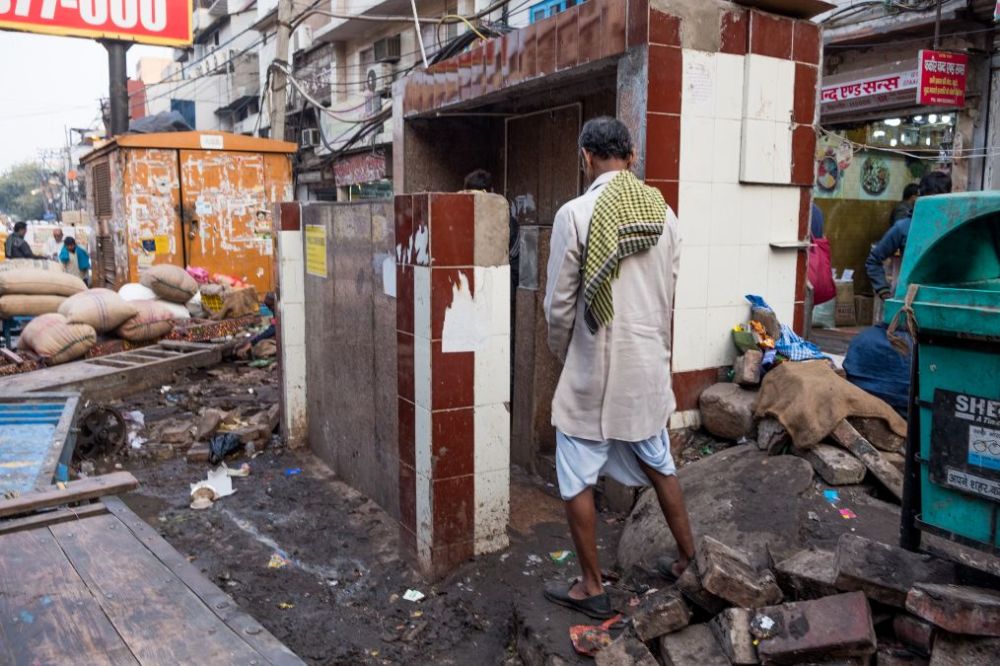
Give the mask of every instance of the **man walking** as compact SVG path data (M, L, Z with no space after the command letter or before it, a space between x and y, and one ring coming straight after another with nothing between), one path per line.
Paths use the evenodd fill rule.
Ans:
M21 258L37 258L33 253L29 244L25 239L27 229L27 225L24 221L15 223L13 232L8 237L5 244L5 256L8 259Z
M694 554L694 541L669 445L666 424L676 405L671 386L671 314L679 259L676 216L665 203L659 191L643 184L630 171L634 148L627 128L615 118L601 117L585 123L579 141L586 176L592 183L586 193L561 207L555 218L551 240L545 307L550 348L564 363L553 401L553 424L557 430L556 462L559 485L583 577L568 587L548 587L544 593L549 600L599 619L613 615L608 595L604 592L596 545L596 512L592 488L604 473L629 486L653 485L662 510L678 546L678 557L664 573L679 577Z

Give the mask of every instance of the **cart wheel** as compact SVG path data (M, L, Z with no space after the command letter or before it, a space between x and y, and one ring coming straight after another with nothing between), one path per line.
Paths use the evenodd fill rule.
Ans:
M89 459L112 453L125 443L127 430L125 420L119 412L113 409L104 407L93 407L84 414L79 420L79 432L73 457L75 461Z

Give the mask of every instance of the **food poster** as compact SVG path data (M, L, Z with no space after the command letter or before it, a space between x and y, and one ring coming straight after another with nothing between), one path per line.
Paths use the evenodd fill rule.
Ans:
M909 158L884 151L853 149L851 143L829 136L818 141L816 156L816 184L813 190L814 201L823 213L825 220L825 236L830 240L832 265L839 275L846 269L854 270L855 294L871 296L872 290L864 265L871 248L889 229L894 208L901 201L903 190L907 184L918 182L921 176L933 167L933 163Z

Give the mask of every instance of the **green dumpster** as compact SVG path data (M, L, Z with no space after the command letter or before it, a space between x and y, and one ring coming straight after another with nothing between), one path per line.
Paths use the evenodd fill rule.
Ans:
M895 297L886 302L886 322L898 315L899 328L906 331L908 319L916 332L912 363L909 427L902 513L901 540L903 547L917 550L923 530L1000 555L1000 310L1000 192L977 192L921 198L916 206Z

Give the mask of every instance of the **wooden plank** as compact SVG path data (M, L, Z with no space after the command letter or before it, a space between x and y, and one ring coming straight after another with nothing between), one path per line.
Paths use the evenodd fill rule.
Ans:
M128 369L136 366L137 363L124 360L106 358L108 359L100 358L96 358L94 359L90 359L86 361L87 363L104 367L123 369Z
M111 665L139 663L103 612L99 604L66 558L52 534L45 528L4 535L0 539L0 632L0 664L57 664L70 663Z
M23 358L14 352L9 349L5 347L0 347L0 353L7 359L16 365L20 365L24 363Z
M138 487L138 481L129 472L121 471L105 475L69 482L64 490L53 487L47 490L27 493L12 499L0 500L0 518L26 513L31 511L99 498L103 496L116 494L133 490Z
M110 621L140 662L154 664L233 664L264 663L265 659L229 628L124 525L113 515L93 517L76 523L51 526L49 529L78 574L92 591Z
M82 519L95 515L100 515L108 512L106 506L99 502L73 508L62 508L35 514L23 518L7 519L0 519L0 535L66 522Z
M128 508L119 497L106 497L101 500L111 514L116 516L152 553L196 594L209 609L246 642L274 665L289 666L303 664L301 660L251 616L241 610L235 601L203 575L200 570L162 538L154 529Z
M76 440L76 432L75 425L80 405L79 394L70 394L64 400L64 404L61 416L51 439L51 448L42 468L44 476L40 475L35 486L35 491L45 491L55 477L58 464L62 462L68 465L72 458Z

